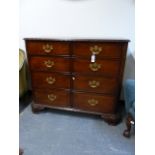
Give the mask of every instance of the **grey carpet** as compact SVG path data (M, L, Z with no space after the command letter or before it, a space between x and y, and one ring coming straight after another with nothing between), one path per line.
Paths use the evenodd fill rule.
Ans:
M132 135L130 139L124 138L122 135L122 133L125 128L125 123L123 122L116 126L111 126L104 122L100 117L89 115L70 112L59 111L55 110L46 110L38 114L33 114L29 105L20 115L20 145L24 150L24 155L134 155L135 144L134 135Z

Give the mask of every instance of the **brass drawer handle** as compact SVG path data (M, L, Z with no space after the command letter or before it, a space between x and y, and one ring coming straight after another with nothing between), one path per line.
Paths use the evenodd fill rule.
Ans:
M96 106L98 104L98 100L93 99L89 99L88 102L89 105L92 106Z
M47 77L46 80L48 84L54 84L56 80L55 78L51 77Z
M53 61L47 60L48 61L44 61L45 66L48 68L50 68L54 66L54 62Z
M100 54L101 50L102 52L102 47L100 47L96 45L95 45L91 47L90 48L90 52L91 50L92 54L96 55Z
M100 82L93 80L94 81L89 81L88 85L92 88L97 88L100 84Z
M44 47L42 47L44 51L44 52L49 53L53 50L53 46L48 44L44 45L42 46Z
M93 71L97 71L101 68L101 64L94 63L90 63L92 64L89 64L89 68Z
M52 103L55 99L56 101L57 96L53 94L48 94L48 98Z

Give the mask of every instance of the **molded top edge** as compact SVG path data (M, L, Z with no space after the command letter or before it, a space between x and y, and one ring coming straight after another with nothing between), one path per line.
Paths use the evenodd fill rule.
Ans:
M111 38L110 40L110 38L106 39L107 38L99 39L93 38L95 39L91 38L93 39L86 39L88 38L84 39L78 39L80 38L76 39L74 39L70 38L72 39L68 38L65 39L61 38L63 39L59 38L24 38L24 40L29 40L34 41L32 40L36 41L34 40L39 41L68 41L75 42L73 41L79 42L77 41L88 42L86 41L92 42L96 42L94 41L99 42L130 42L130 40L126 39L115 39Z

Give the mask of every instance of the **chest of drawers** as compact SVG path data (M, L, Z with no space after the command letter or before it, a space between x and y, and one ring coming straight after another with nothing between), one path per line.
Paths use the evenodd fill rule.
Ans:
M97 114L101 115L104 120L110 123L116 123L120 120L119 109L119 101L126 54L128 44L128 40L61 40L43 39L25 38L26 45L26 49L28 58L29 70L30 71L32 88L34 102L32 104L32 109L34 113L45 108L52 108L75 111L88 113Z

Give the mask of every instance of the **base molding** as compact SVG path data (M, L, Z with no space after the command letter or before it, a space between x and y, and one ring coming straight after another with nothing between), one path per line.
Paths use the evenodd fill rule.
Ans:
M50 109L54 109L61 110L70 111L82 113L97 115L100 115L103 120L110 125L116 125L121 122L122 118L121 120L121 113L120 111L116 113L101 113L85 111L77 109L71 108L67 108L53 107L40 104L38 104L34 102L31 103L32 112L36 114L42 111L46 108Z
M117 114L102 114L101 116L105 122L106 122L110 125L116 125L120 123L122 119L121 118L121 114L119 113L115 113Z
M32 103L31 106L31 108L33 113L39 113L41 111L45 109L45 107L41 105Z

